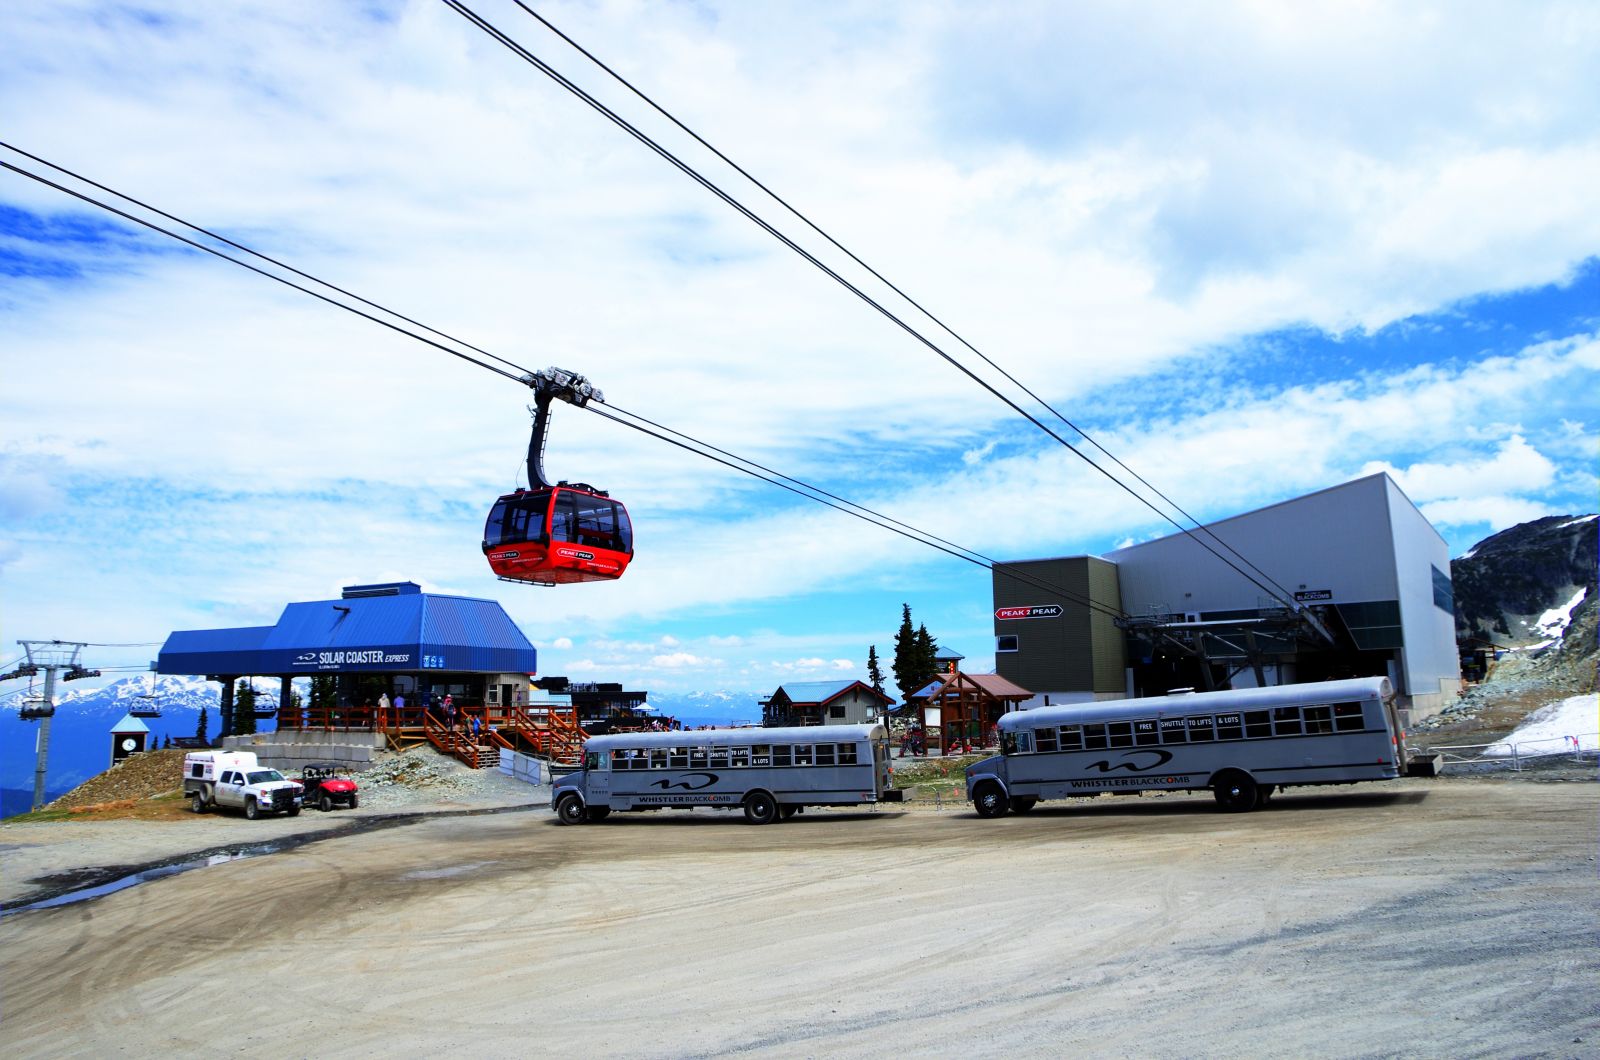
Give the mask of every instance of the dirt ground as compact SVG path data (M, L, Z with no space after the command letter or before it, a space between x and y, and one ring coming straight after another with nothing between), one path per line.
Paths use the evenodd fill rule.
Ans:
M1105 799L1042 806L1031 815L984 822L967 810L818 814L762 828L709 812L616 816L603 824L562 828L545 809L465 817L420 816L400 827L340 834L278 854L199 869L77 905L16 913L0 921L0 1052L15 1057L206 1052L245 1056L473 1053L490 1056L943 1055L1600 1056L1596 784L1442 779L1283 795L1261 813L1220 815L1205 796ZM80 864L94 862L94 840L77 833ZM131 820L91 828L179 827ZM10 849L7 876L28 862Z

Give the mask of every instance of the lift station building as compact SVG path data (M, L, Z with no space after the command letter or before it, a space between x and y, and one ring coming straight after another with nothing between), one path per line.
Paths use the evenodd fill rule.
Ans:
M1207 525L1206 530L1175 534L1097 556L1083 555L1008 563L993 570L997 673L1035 694L1028 706L1160 695L1177 688L1251 687L1361 676L1388 676L1413 721L1433 715L1454 699L1460 679L1448 545L1387 473L1379 473Z
M226 682L245 676L277 676L283 683L281 702L288 703L289 683L296 677L334 676L339 702L354 707L382 695L403 696L417 707L448 694L462 706L526 704L537 667L536 649L496 601L423 592L415 582L346 586L339 599L287 604L276 625L172 632L161 649L154 669L159 673L203 676Z

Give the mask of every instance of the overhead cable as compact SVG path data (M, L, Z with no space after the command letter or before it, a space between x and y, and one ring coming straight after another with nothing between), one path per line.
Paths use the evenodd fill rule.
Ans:
M1044 582L1026 573L827 492L679 432L617 408L618 416L600 412L598 399L583 407L587 410L797 494L979 566L1003 570L1024 581L1095 610L1120 617L1125 614L1065 588ZM290 287L497 374L524 383L524 379L477 358L453 350L439 342L228 254L1 159L0 166L147 228ZM137 204L196 232L210 232L170 213L148 206L131 197L0 141L0 145L125 200ZM410 322L410 318L290 266L281 266L315 284L347 295L383 313ZM261 260L282 264L231 239L227 244ZM416 324L432 334L475 350L479 349L429 326ZM518 367L506 359L478 350L495 360ZM632 417L650 426L645 428L622 417ZM676 435L682 442L650 428Z
M1287 596L1281 585L1274 589L1240 567L1148 499L1116 476L993 385L951 355L891 310L773 226L661 144L563 75L475 11L461 0L441 0L449 7L613 123L652 151L843 287L1015 412L1099 472L1113 483L1254 585L1294 610L1300 610L1300 605ZM931 320L935 318L892 284L887 285ZM1056 416L1078 433L1084 433L1057 412ZM770 195L764 185L745 175ZM862 263L872 274L882 280L878 273ZM1022 386L1008 374L1001 372L1016 385ZM1232 548L1217 538L1219 544L1233 552ZM721 158L726 158L714 148L709 148ZM1025 386L1021 388L1039 401ZM852 260L861 261L847 250ZM1255 567L1241 556L1243 563ZM839 245L824 233L824 238ZM1183 512L1192 521L1198 522Z

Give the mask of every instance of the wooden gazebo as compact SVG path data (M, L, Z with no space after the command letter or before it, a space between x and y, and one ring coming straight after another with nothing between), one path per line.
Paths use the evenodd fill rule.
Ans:
M1000 716L1033 697L1033 693L996 674L970 674L954 671L944 676L918 694L928 746L949 755L952 747L984 747L994 745L993 731Z

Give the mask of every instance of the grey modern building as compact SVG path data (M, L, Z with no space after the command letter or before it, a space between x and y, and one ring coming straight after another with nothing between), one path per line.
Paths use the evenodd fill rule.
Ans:
M1036 693L1032 705L1162 694L1174 688L1246 687L1360 676L1389 676L1414 720L1434 714L1454 698L1459 682L1447 544L1388 475L1380 473L1207 525L1205 531L1178 533L1105 554L1024 561L996 567L993 575L998 674Z

